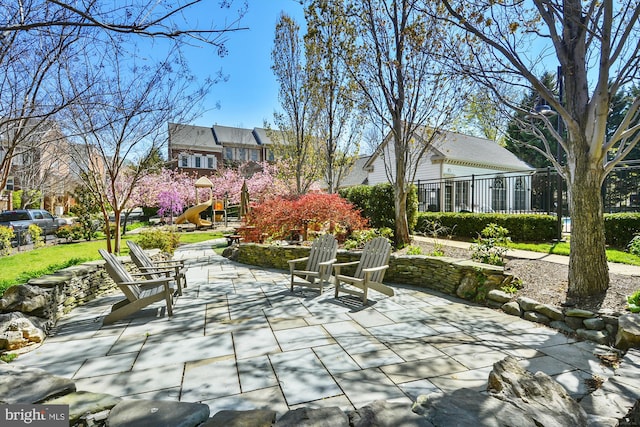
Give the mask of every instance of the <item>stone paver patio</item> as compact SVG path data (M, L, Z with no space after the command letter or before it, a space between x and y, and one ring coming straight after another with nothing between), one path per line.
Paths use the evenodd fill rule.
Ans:
M585 380L596 376L606 379L615 374L594 355L596 344L576 341L554 330L507 314L423 289L395 286L396 295L390 298L372 291L368 307L349 297L333 298L333 287L327 287L322 295L310 290L289 291L289 276L285 273L237 264L213 253L208 243L181 247L175 255L188 261L187 287L176 302L172 319L165 316L161 304L145 309L133 317L104 327L101 320L120 295L115 294L74 310L59 322L54 333L40 348L21 356L15 363L43 368L48 372L73 379L80 390L108 393L120 397L204 402L213 414L224 409L240 410L266 408L282 413L301 406L316 407L336 406L350 411L378 399L407 403L408 409L417 396L439 390L450 392L462 388L485 389L493 363L509 355L516 356L529 371L542 371L554 377L577 399L588 393Z

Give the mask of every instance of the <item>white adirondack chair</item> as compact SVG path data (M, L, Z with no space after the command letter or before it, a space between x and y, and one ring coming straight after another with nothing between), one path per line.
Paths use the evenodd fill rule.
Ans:
M135 280L133 274L129 273L114 255L100 248L99 252L105 261L105 267L106 271L126 297L125 299L113 305L111 313L104 318L103 324L109 324L128 316L157 301L165 300L168 316L172 316L173 288L174 278L167 276L150 280Z
M337 299L340 291L361 297L363 304L367 304L368 289L373 289L386 295L393 296L395 291L382 283L385 272L389 267L388 263L391 251L391 246L387 239L383 237L378 237L366 243L363 249L361 257L359 261L344 263L333 264L335 283L335 296ZM341 274L343 267L357 265L356 271L353 276ZM347 288L342 285L343 282L348 285L361 289L362 291L357 291Z
M331 234L324 234L315 239L312 244L310 251L309 256L288 261L290 269L291 279L291 292L294 292L294 284L308 287L317 288L322 293L324 283L328 283L331 276L332 266L336 261L337 243L335 237ZM297 269L295 265L305 263L304 269ZM303 280L296 280L301 277Z

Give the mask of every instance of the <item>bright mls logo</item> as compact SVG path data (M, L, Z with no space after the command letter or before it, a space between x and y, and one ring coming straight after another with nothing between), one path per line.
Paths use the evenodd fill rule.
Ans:
M0 407L0 425L4 427L28 426L39 427L65 427L69 425L69 405L46 405L24 404L8 404Z

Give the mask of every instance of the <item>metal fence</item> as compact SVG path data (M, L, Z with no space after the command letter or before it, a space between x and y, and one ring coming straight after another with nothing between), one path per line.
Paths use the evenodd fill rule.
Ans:
M419 211L449 212L537 213L559 214L564 217L570 217L566 184L553 168L534 170L448 178L433 180L422 180L417 182ZM608 176L602 188L602 194L605 212L640 212L640 162L630 162L613 170Z

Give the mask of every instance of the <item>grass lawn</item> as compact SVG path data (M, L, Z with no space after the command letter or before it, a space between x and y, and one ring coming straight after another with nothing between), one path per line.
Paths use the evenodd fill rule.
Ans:
M0 270L2 274L0 281L0 296L8 286L20 283L25 283L31 278L53 273L62 268L101 258L97 251L106 247L106 239L88 241L68 244L62 244L16 253L10 256L0 257ZM189 233L180 233L180 244L194 243L222 237L222 232L191 232ZM129 251L125 239L136 239L137 235L124 235L121 247L121 255L127 255Z
M517 249L568 256L570 251L570 247L568 242L556 243L512 243L507 246L512 249ZM636 256L624 251L615 249L607 249L606 252L608 261L618 263L640 266L640 257Z

